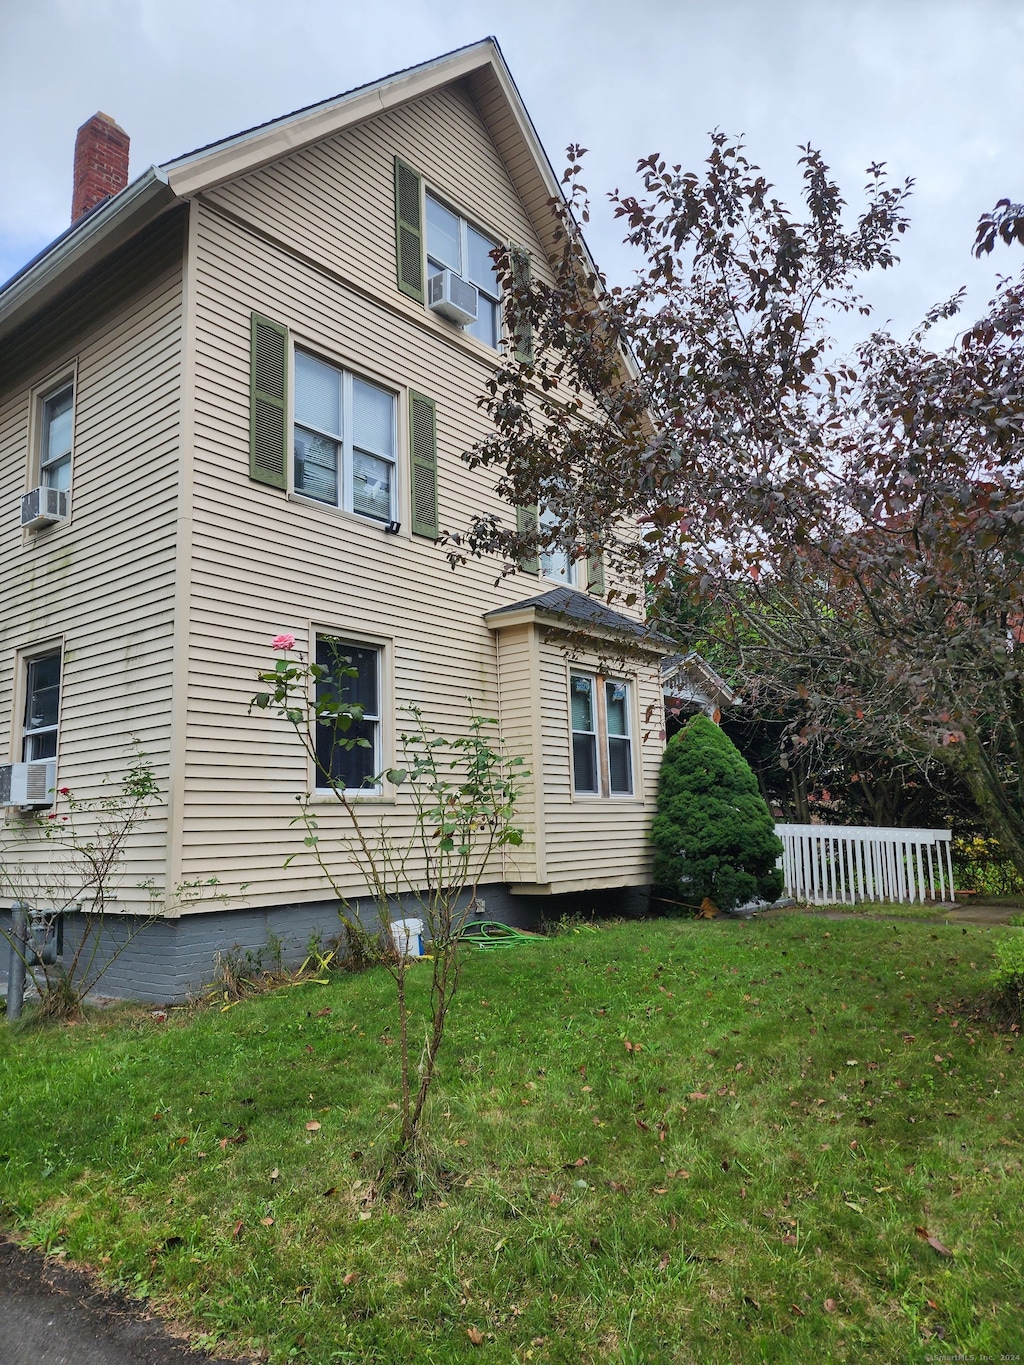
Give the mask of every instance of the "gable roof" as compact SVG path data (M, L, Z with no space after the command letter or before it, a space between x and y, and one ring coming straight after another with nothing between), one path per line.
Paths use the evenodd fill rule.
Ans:
M148 170L120 192L75 223L0 288L0 334L2 338L174 204L211 188L454 82L465 81L526 210L549 253L556 249L556 225L549 201L563 192L495 39L488 38L220 140Z

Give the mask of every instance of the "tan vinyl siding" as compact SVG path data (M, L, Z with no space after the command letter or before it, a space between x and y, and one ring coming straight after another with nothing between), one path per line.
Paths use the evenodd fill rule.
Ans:
M534 253L535 269L544 272L540 239L466 90L453 85L313 146L208 193L209 203L230 210L362 288L384 297L391 305L422 320L425 309L397 290L394 223L394 157L398 155L424 177L426 185L482 229L506 241L526 246Z
M130 741L135 737L153 761L162 791L168 786L172 611L176 516L181 324L180 216L125 251L75 293L50 321L27 330L10 344L14 365L3 364L2 373L16 377L0 397L0 585L5 603L0 652L0 760L20 759L21 715L13 715L16 651L62 639L64 643L57 781L81 796L100 795L104 778L117 782L130 760ZM73 477L70 522L43 533L23 534L18 523L18 498L27 486L32 385L76 364ZM122 878L121 909L149 904L136 883L149 877L162 884L165 869L166 812L163 807L136 832Z
M517 811L516 822L523 832L523 845L509 849L505 859L504 876L511 883L541 883L545 880L544 865L544 832L542 822L538 828L540 814L538 796L543 784L543 755L540 742L539 712L537 707L538 653L536 632L530 624L501 630L496 637L500 695L499 708L502 736L511 756L521 758L529 777L523 784L523 795Z
M330 895L311 857L285 864L302 839L290 822L313 777L288 726L263 713L248 714L258 669L271 663L270 638L290 630L308 658L316 628L384 646L384 763L396 762L402 703L417 702L430 723L453 736L464 730L471 711L499 714L497 643L482 615L544 589L537 579L520 575L495 583L496 564L473 562L453 573L441 548L412 535L408 471L408 393L414 391L436 401L440 530L463 529L469 510L515 516L495 495L493 473L468 470L461 457L489 428L476 403L497 356L428 313L398 290L394 253L393 157L400 154L472 220L503 239L539 249L537 236L469 98L459 87L438 92L212 192L200 203L196 225L192 556L180 874L184 879L218 877L225 904L269 905ZM319 506L252 482L248 476L250 319L253 312L288 327L293 344L387 386L397 395L401 535L387 536L380 525ZM501 661L501 718L515 753L529 741L533 776L521 813L528 844L494 860L489 879L531 882L542 875L544 826L538 848L537 793L545 789L546 738L542 746L538 640L533 630L521 632ZM361 803L360 811L371 833L385 825L400 842L413 829L407 794L389 790L387 800ZM325 797L317 805L325 849L350 835L346 817ZM344 854L335 864L346 895L365 888ZM640 844L610 861L633 868L646 854ZM566 744L568 701L564 701L560 743Z

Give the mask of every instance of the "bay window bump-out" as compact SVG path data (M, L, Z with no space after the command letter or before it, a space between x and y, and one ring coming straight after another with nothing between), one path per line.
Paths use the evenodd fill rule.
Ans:
M380 787L373 781L384 767L382 737L382 696L383 648L379 645L328 634L316 634L316 663L328 673L314 684L317 702L329 698L360 705L363 715L344 732L329 724L316 724L316 765L315 786L318 791L331 791L336 783L347 792L368 795L379 795ZM367 742L350 747L344 741L362 740Z
M572 740L572 788L575 796L626 797L634 795L631 685L628 681L604 678L600 674L571 671L570 676L570 717Z

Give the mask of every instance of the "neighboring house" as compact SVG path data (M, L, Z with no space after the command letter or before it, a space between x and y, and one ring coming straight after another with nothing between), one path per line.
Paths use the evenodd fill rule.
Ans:
M718 723L724 708L742 705L742 699L698 652L692 651L684 655L674 654L665 656L661 662L661 673L669 732L673 733L685 719L699 711Z
M411 808L403 794L360 785L394 761L403 703L418 702L428 723L457 735L474 710L492 715L531 773L519 811L526 842L496 861L483 892L489 916L525 919L560 895L644 886L664 726L658 660L667 648L630 613L608 609L604 566L554 549L528 572L499 579L493 561L451 570L437 536L463 528L472 512L517 515L496 497L492 472L469 469L460 457L487 431L477 401L505 343L501 302L489 251L505 242L542 275L556 247L549 201L560 189L495 42L490 39L188 154L127 183L127 138L105 115L83 126L76 151L76 222L0 291L0 759L13 803L35 779L91 796L124 773L135 739L152 760L167 803L131 839L119 908L143 912L148 881L168 898L168 917L142 934L104 983L109 992L168 999L209 981L215 949L262 944L269 928L292 945L337 929L333 903L311 858L285 862L302 841L290 820L317 778L285 723L248 708L275 634L290 631L308 658L340 641L355 663L370 749L352 751L348 779L369 818L408 828ZM316 798L324 838L346 826L328 792ZM217 896L184 905L174 889L214 877ZM364 892L354 867L343 877L347 895Z

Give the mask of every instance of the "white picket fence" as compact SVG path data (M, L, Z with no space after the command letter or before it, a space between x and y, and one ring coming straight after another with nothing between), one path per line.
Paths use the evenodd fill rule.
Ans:
M785 846L779 865L784 872L785 894L796 900L822 904L868 901L903 902L931 900L954 901L951 831L942 829L910 829L788 824L777 824L775 830Z

